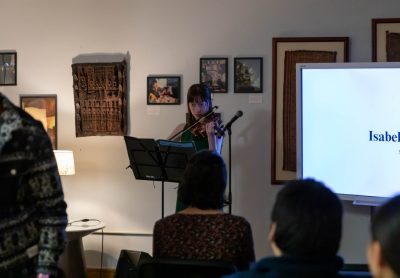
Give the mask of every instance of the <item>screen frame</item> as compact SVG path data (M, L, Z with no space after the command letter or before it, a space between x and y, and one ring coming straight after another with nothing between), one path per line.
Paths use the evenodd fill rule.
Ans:
M366 62L362 63L302 63L296 65L296 111L297 116L296 129L297 142L296 146L297 158L297 179L303 179L303 150L302 129L303 121L302 117L303 113L302 94L303 80L302 78L304 70L311 69L347 69L380 68L400 68L400 62ZM337 193L335 192L341 200L349 201L353 201L353 204L373 206L377 206L386 201L389 197L345 194Z

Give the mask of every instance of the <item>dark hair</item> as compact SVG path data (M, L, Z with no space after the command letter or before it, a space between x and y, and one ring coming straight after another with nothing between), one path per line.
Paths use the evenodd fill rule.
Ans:
M396 274L398 276L400 276L400 242L399 238L400 232L400 195L397 195L385 203L381 206L373 217L371 227L372 239L379 242L382 248L382 254L384 259Z
M227 173L225 164L222 157L216 152L207 150L203 150L198 152L192 156L187 165L185 170L183 180L179 186L178 193L178 197L184 204L202 209L222 209L225 200L224 196L227 180Z
M189 87L187 95L187 107L189 115L189 122L190 124L194 122L196 120L193 116L190 111L189 104L190 102L194 102L195 100L200 99L208 103L208 108L209 108L207 113L211 111L212 107L212 103L211 94L212 93L211 88L207 85L203 83L201 84L194 84Z
M276 223L275 242L284 254L288 255L312 257L331 256L335 256L338 251L341 237L343 208L341 202L335 194L322 183L311 179L297 180L288 182L284 188L278 194L271 216L271 220Z

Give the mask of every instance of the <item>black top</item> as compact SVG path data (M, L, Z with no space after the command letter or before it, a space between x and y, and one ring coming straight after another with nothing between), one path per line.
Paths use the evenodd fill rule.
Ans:
M229 276L223 276L226 278L291 278L333 278L340 277L338 273L343 264L343 260L339 257L317 258L304 258L289 256L284 256L280 257L271 257L265 258L256 263L249 271L243 272L239 272Z

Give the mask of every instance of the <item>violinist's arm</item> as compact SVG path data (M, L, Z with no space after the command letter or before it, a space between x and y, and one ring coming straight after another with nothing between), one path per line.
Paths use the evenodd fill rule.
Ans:
M206 124L206 130L208 139L209 149L210 150L218 152L220 155L221 151L223 139L223 136L218 137L215 132L216 124L215 122L210 122Z
M179 132L182 131L185 126L185 123L181 123L177 125L167 138L167 140L172 140L172 136L173 136ZM183 134L180 134L180 135L173 139L173 141L180 141L181 139L181 135Z

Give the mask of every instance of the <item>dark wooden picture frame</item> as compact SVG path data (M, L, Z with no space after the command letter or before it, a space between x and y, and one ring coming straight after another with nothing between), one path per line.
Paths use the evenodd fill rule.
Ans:
M234 60L234 93L263 93L263 57L235 57Z
M0 86L16 86L17 84L17 53L15 52L0 52Z
M272 99L272 115L271 166L271 184L281 184L297 177L296 166L297 159L296 154L296 71L295 67L296 63L319 62L348 62L349 37L284 37L282 38L273 38L272 42L273 46Z
M39 121L43 124L44 128L49 136L53 146L53 149L57 149L57 95L53 94L47 95L20 95L20 107L34 118Z
M181 76L147 76L147 105L179 105L181 102Z
M372 19L372 62L400 62L400 18L383 18L379 19L375 18L376 19Z
M212 93L228 93L228 58L216 57L218 58L200 58L200 83L205 83L209 85L212 89Z

